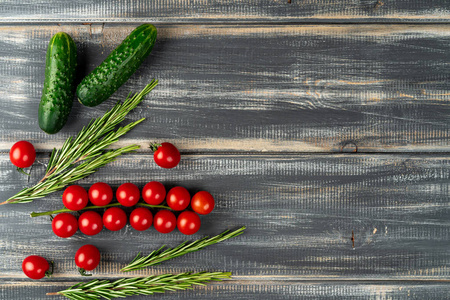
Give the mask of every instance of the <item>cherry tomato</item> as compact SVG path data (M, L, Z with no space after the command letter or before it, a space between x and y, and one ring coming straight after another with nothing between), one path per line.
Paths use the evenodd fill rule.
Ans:
M169 233L175 229L177 221L175 216L171 211L165 210L161 210L156 213L154 217L154 226L157 231L164 234Z
M82 213L78 220L78 225L81 232L85 234L90 236L98 234L103 228L103 226L102 217L97 212L91 211L87 211L83 213Z
M98 249L94 246L89 244L83 246L78 249L75 255L75 262L77 266L81 269L80 272L83 276L84 274L84 270L90 271L95 269L98 265L100 261L100 253Z
M173 168L177 166L180 161L180 154L178 150L173 144L165 142L161 144L154 153L154 159L157 165L163 168Z
M142 191L142 196L145 202L152 205L156 205L161 204L164 200L166 196L166 190L163 184L159 182L155 181L154 181L147 183L144 187Z
M82 187L78 185L73 185L68 187L67 187L64 192L62 197L64 206L69 209L73 211L77 211L82 209L87 206L88 200L88 195L85 189Z
M133 210L130 216L130 223L131 225L135 230L142 231L149 229L152 225L153 217L152 213L146 208L144 207L140 207Z
M14 144L11 149L9 155L10 153L10 159L11 161L16 167L21 168L25 168L29 167L34 163L36 156L36 152L34 146L30 143L26 141L19 141Z
M52 228L53 232L59 237L64 238L72 237L78 229L78 223L76 217L72 215L69 213L60 213L53 218L52 223Z
M215 204L214 198L213 197L209 192L205 191L200 191L193 196L191 200L191 208L197 213L203 215L209 214L214 208Z
M116 192L116 197L119 203L120 203L124 206L129 207L133 206L139 201L140 197L140 193L139 189L135 184L131 183L125 183L121 185L120 185Z
M97 182L91 186L88 193L89 193L89 198L92 204L98 206L104 206L108 204L112 201L113 197L113 191L110 185L107 184L102 182Z
M127 221L127 216L125 212L120 208L116 207L110 207L104 212L103 217L103 223L106 228L111 231L117 231L121 229L126 225Z
M178 216L177 221L177 227L181 233L185 234L186 235L191 235L197 232L200 228L201 223L200 218L196 213L189 211L184 211Z
M33 255L26 257L23 261L22 265L22 269L25 275L30 278L33 279L40 279L44 277L45 276L50 276L52 272L49 272L49 265L48 261L44 258L40 256L34 255Z
M179 186L176 186L168 191L166 201L169 207L176 211L180 211L185 209L189 206L190 200L190 195L188 191L188 190L183 187Z

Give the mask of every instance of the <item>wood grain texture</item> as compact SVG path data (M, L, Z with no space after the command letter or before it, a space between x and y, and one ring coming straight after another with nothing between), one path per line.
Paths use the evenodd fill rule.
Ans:
M336 1L316 0L288 0L217 0L213 1L201 0L160 0L156 1L142 0L83 1L45 0L30 5L30 1L24 0L7 0L0 3L0 21L9 23L16 22L140 22L214 22L218 23L229 22L345 22L447 22L450 17L450 11L446 0L389 0L340 0Z
M445 283L427 283L393 282L385 283L375 282L371 283L363 282L352 282L342 283L318 281L304 282L288 281L282 282L261 280L251 281L237 281L233 280L222 283L216 283L203 287L196 287L190 291L169 292L161 295L134 297L129 298L134 300L145 299L235 299L239 300L250 299L267 299L271 300L280 299L311 299L370 300L382 300L386 299L395 300L417 299L426 300L447 300L450 292L450 285ZM68 287L77 282L54 282L42 281L38 283L0 281L0 295L1 299L10 299L33 300L60 300L68 298L54 296L44 296L48 292L54 292Z
M201 231L188 239L178 232L162 235L153 230L138 233L128 225L119 232L103 231L96 237L83 236L80 232L66 240L52 235L49 217L29 218L29 212L62 208L61 191L29 204L0 206L0 299L65 299L46 295L84 280L78 274L72 258L76 250L85 243L95 244L102 251L102 261L93 278L115 278L202 270L234 272L233 280L184 291L155 296L164 299L434 299L448 299L450 292L450 206L449 202L450 154L450 70L448 61L450 48L450 9L446 0L337 0L247 0L187 0L38 1L7 0L0 3L0 187L3 200L39 179L50 151L133 90L138 91L153 78L160 79L160 85L127 119L148 118L115 147L138 142L142 147L139 153L125 157L80 182L86 188L96 181L108 182L115 188L128 180L142 186L149 180L159 180L169 188L178 185L186 186L192 194L200 190L208 190L216 197L217 207L211 215L202 217ZM150 57L133 77L107 102L96 108L85 108L76 101L68 124L59 134L50 136L38 130L37 109L42 90L46 47L51 35L64 30L73 36L79 50L79 80L101 62L137 24L154 22L159 30L157 43ZM123 274L118 271L139 252L148 253L164 244L174 246L185 240L219 233L243 225L249 227L242 236L142 271ZM30 179L16 172L8 160L7 152L13 143L24 139L34 142L39 153ZM183 160L177 169L167 170L156 167L147 147L149 141L171 141L183 151ZM56 271L53 279L34 282L25 278L20 267L24 257L37 254L55 261Z
M99 247L104 256L95 276L115 278L123 276L208 270L232 271L234 275L271 280L328 279L351 280L450 280L450 263L449 182L450 166L448 157L401 155L271 155L265 156L233 155L185 156L177 168L170 170L158 168L149 155L137 154L127 156L80 182L86 188L98 181L108 182L115 188L128 180L142 187L147 181L156 180L163 182L168 188L178 185L186 186L192 194L200 190L210 191L216 197L217 205L212 214L202 217L202 230L188 239L214 234L244 225L248 227L244 235L190 255L178 258L147 270L124 274L118 271L139 252L147 253L165 244L174 246L187 238L177 232L165 235L156 233L154 229L139 234L129 226L118 232L103 231L93 238L78 233L69 239L56 238L52 233L49 217L29 218L30 211L43 211L62 208L60 192L29 204L0 206L0 278L4 280L18 280L24 277L20 268L23 258L32 254L39 254L56 262L56 280L73 280L78 276L72 256L81 245L91 243ZM0 159L2 197L6 198L26 184L26 179L12 168L5 154ZM37 181L44 167L37 166L33 171L31 182ZM352 247L352 230L355 237L355 248Z
M116 101L125 98L129 91L138 91L154 77L162 82L130 118L147 117L147 121L127 135L120 145L136 142L144 146L144 152L149 141L160 140L174 141L184 152L211 151L328 152L353 151L357 146L358 152L449 152L450 107L448 53L450 49L450 26L375 25L309 26L288 25L253 26L217 25L160 25L157 44L150 57L137 72L109 101L95 108L86 108L76 102L67 125L59 134L50 136L39 130L37 123L37 110L43 82L45 53L48 41L56 31L65 31L71 34L77 43L80 58L79 69L80 78L91 70L136 26L132 25L72 25L58 26L42 25L8 26L0 26L0 56L3 61L0 67L0 98L0 149L6 152L17 139L27 139L36 144L39 151L47 151L58 146L69 136L74 134L92 118L100 116Z

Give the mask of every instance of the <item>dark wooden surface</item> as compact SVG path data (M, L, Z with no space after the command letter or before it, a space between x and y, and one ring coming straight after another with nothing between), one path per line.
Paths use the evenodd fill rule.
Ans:
M197 1L189 0L164 0L156 1L140 0L84 1L42 0L32 6L30 1L24 0L7 0L0 3L0 21L6 23L33 22L93 22L122 23L127 22L188 23L211 23L234 22L242 23L253 22L300 22L304 23L315 22L337 22L341 23L358 22L371 22L375 23L386 22L418 22L422 23L433 22L445 22L449 20L450 16L448 1L444 0L340 0L333 1L325 0L204 0Z
M217 208L211 215L202 217L203 226L193 239L246 225L248 229L243 236L140 272L121 274L118 270L140 251L147 253L165 244L173 246L187 239L178 232L167 235L159 234L153 229L143 233L136 232L129 226L118 232L103 231L96 237L87 237L79 233L67 240L53 236L48 217L30 218L28 213L62 207L61 191L31 204L0 206L0 299L62 299L44 295L67 287L83 279L77 273L73 259L76 248L87 243L97 244L103 255L102 263L94 273L95 279L202 270L234 272L233 280L185 291L156 296L166 299L448 299L450 294L449 115L449 93L450 13L447 1L290 1L133 1L89 2L41 1L34 6L23 0L0 2L0 188L3 200L28 185L39 180L50 151L132 91L139 90L154 77L161 83L128 119L148 118L118 144L138 143L143 146L140 152L124 157L79 183L86 187L97 181L109 182L114 188L129 180L141 187L148 181L159 180L168 186L183 185L191 191L208 190L217 198ZM80 58L79 78L88 73L135 27L142 22L154 22L158 29L158 41L151 55L135 75L107 102L95 108L86 108L75 102L69 123L59 134L48 136L37 127L37 109L42 89L46 47L51 35L61 30L70 33L76 41ZM33 142L39 153L30 180L16 172L8 159L8 150L14 142L23 139ZM171 141L181 149L183 156L180 166L170 171L156 167L146 145L151 141ZM56 262L55 278L31 283L20 270L22 258L36 253Z
M84 107L76 102L68 125L57 135L48 136L38 128L36 114L43 83L45 53L48 42L53 33L63 30L74 36L80 53L80 74L85 74L94 68L136 25L12 25L0 27L0 53L5 61L0 67L3 85L0 89L2 100L0 114L1 138L0 149L7 151L13 142L23 137L25 128L29 139L43 151L48 151L76 132L92 118L100 115L116 101L124 98L132 90L138 90L153 78L158 78L161 82L159 86L137 111L135 117L148 117L148 122L125 137L121 145L136 141L143 145L150 139L165 139L175 142L185 151L194 152L203 151L338 152L348 143L356 144L360 152L448 152L449 127L449 86L450 68L446 60L450 46L450 26L382 25L286 25L269 26L253 25L159 25L159 38L152 55L138 72L105 104L92 109Z

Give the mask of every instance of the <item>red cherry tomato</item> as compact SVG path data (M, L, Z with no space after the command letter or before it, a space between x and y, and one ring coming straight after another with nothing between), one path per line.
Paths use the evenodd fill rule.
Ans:
M156 213L154 217L154 226L157 231L164 234L169 233L175 229L177 221L175 216L171 211L165 210L161 210Z
M173 168L177 166L180 161L180 155L179 151L173 144L169 143L166 142L161 144L154 153L154 159L157 165L163 168Z
M82 213L78 220L78 226L80 230L83 234L90 235L90 236L98 234L103 228L103 226L102 217L97 212L91 211L87 211L83 213Z
M152 205L157 205L161 204L164 200L166 196L166 190L163 184L159 182L155 181L154 181L147 183L144 187L142 191L142 196L145 202Z
M83 269L79 271L83 274L83 270L85 270L90 271L95 269L98 265L100 261L100 253L98 249L94 246L88 244L83 246L78 249L75 255L75 262L78 267Z
M59 237L64 238L72 237L78 229L78 223L76 217L72 215L69 213L60 213L53 218L52 223L52 228L53 232Z
M135 184L131 183L125 183L121 185L120 185L116 192L116 197L119 203L120 203L124 206L128 207L133 206L139 201L140 197L140 193L139 189Z
M36 152L34 146L30 143L26 141L19 141L14 144L11 149L9 155L10 153L10 159L11 161L16 167L21 168L25 168L29 167L34 163L36 156Z
M64 206L69 209L73 211L77 211L82 209L87 206L88 200L88 195L85 189L82 187L78 185L73 185L68 187L67 187L64 192L62 197Z
M140 207L133 210L130 216L130 223L131 225L135 230L142 231L149 229L152 225L153 217L152 213L146 208L144 207Z
M197 232L200 228L201 223L200 218L196 213L189 211L184 211L178 216L177 221L177 227L181 233L185 234L186 235L191 235Z
M49 271L49 264L46 259L40 256L34 255L26 257L23 261L22 266L23 273L28 277L32 279L40 279L47 275L48 276L52 275Z
M169 190L167 194L166 201L169 207L176 211L180 211L185 209L189 206L190 200L190 195L188 191L188 190L183 187L179 186L178 186Z
M104 206L108 204L112 201L113 197L113 191L110 185L107 184L102 182L97 182L91 186L88 193L89 193L89 198L92 204L98 206Z
M121 208L115 207L111 207L106 210L103 215L103 223L106 228L111 231L117 231L121 229L125 226L127 222L127 218L126 214Z
M213 196L210 193L206 191L200 191L193 196L191 200L191 208L197 213L203 215L209 214L214 209L215 203Z

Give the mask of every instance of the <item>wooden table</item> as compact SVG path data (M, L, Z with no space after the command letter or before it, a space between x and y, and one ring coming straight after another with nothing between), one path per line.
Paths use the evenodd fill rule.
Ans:
M148 118L117 144L122 145L137 143L143 146L138 153L125 156L79 183L86 187L101 180L115 187L129 180L141 187L148 181L159 180L169 187L181 184L191 191L208 190L216 197L217 207L211 215L202 217L202 229L192 239L245 225L249 228L242 236L147 270L123 275L118 270L139 252L147 253L165 244L173 247L187 238L178 232L166 235L159 234L153 229L139 234L129 226L119 232L103 231L93 238L78 233L70 239L57 238L52 232L49 218L29 218L30 211L44 211L62 207L60 192L29 204L0 206L0 299L62 299L44 295L67 287L81 280L72 258L77 248L86 243L96 244L104 257L93 278L109 278L201 270L233 272L233 280L154 297L169 299L450 299L449 144L450 126L450 13L448 1L304 0L190 1L67 1L60 0L32 2L23 0L13 0L0 3L0 148L0 186L3 200L41 178L45 167L35 162L30 179L16 171L9 161L8 150L14 142L25 139L37 146L39 162L45 163L51 150L131 92L140 90L154 77L161 83L127 119L134 120L143 117ZM45 53L50 36L59 31L70 33L78 46L80 78L99 64L137 24L153 22L159 30L157 43L151 55L137 72L110 100L95 108L86 108L75 102L68 124L59 134L49 136L38 129L37 110L44 78ZM177 168L168 171L157 167L147 146L150 141L171 141L182 150L182 161ZM34 253L55 261L55 277L31 282L21 271L21 260Z

